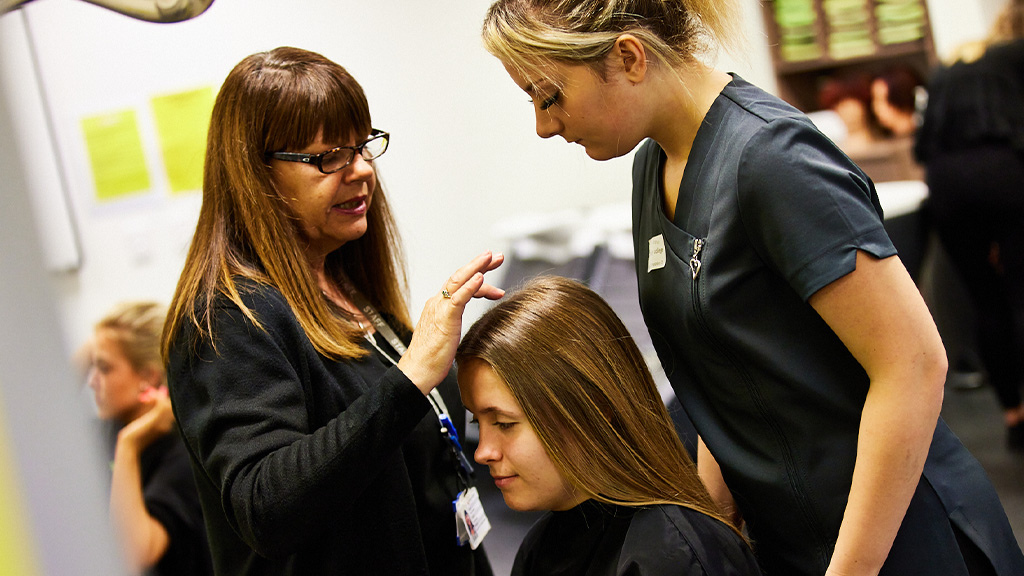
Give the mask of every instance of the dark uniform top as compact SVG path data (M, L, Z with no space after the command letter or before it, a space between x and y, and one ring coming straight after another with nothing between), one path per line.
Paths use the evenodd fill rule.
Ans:
M569 510L546 513L530 530L518 551L511 576L757 576L761 574L751 548L725 524L702 513L676 505L661 505L641 508L609 505L589 500Z
M735 76L711 107L696 136L680 188L674 222L664 216L659 171L665 154L653 140L645 143L635 156L633 201L634 239L642 310L658 355L677 395L715 457L744 517L767 575L822 575L828 566L847 501L854 466L861 412L870 382L863 368L806 301L813 293L854 269L857 249L883 259L896 253L881 223L881 209L871 181L797 110ZM965 574L953 526L983 550L1003 575L1024 574L1024 562L998 498L980 466L941 420L937 427L922 478L882 574Z
M959 61L949 66L941 66L932 71L928 85L928 101L921 127L917 133L916 154L921 163L940 153L994 144L1003 145L1024 154L1024 50L1024 39L1017 39L988 47L981 58L971 63Z
M196 472L217 575L293 574L491 575L484 551L457 546L452 500L457 493L456 471L427 398L395 367L388 367L377 353L358 361L336 362L319 355L307 338L281 293L274 288L244 283L240 293L265 330L255 327L234 304L222 298L214 313L215 352L206 341L193 349L183 333L172 350L168 372L172 401ZM450 409L461 410L452 373L441 387Z

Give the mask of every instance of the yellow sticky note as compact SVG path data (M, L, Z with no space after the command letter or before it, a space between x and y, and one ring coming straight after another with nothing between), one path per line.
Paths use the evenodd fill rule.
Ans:
M6 427L3 416L3 406L0 404L0 574L35 576L41 574L36 556L37 551L31 540L32 531L27 521L17 480L14 472L17 468L14 462L9 437L6 433Z
M202 186L202 174L207 132L215 96L211 87L154 97L151 101L165 168L172 193L200 190Z
M81 121L96 188L96 198L101 201L107 201L147 191L151 187L135 111L131 110L115 112L87 117Z

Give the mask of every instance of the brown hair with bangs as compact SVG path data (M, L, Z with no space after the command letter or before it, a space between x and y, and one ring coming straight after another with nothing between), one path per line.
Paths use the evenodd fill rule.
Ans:
M165 359L181 332L190 326L194 331L193 345L203 338L216 345L211 318L212 307L219 294L229 298L258 326L260 322L241 300L237 280L243 278L275 287L284 295L313 346L323 355L337 359L364 357L360 330L340 318L324 300L304 255L302 234L287 202L274 185L266 158L268 153L305 148L322 132L323 140L340 142L368 135L372 127L369 107L361 86L344 68L321 55L297 48L282 47L246 57L229 73L216 99L209 129L203 181L203 198L198 223L165 325L162 348ZM407 331L411 324L403 294L407 281L395 222L378 177L365 234L330 254L325 262L325 272L336 281L346 276L373 305Z
M704 513L733 527L713 503L674 427L640 351L617 315L599 295L577 281L558 277L538 277L485 313L468 331L458 348L457 360L480 359L489 365L516 399L557 468L570 485L594 500L626 506L676 504Z

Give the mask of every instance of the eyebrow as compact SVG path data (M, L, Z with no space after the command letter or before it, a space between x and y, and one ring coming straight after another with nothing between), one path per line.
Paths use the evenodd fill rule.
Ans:
M507 411L499 408L495 406L489 406L477 411L471 411L475 417L477 417L488 414L495 414L502 415L507 417L516 418L522 418L522 416L518 414Z
M535 96L542 90L539 84L548 84L557 89L557 86L549 79L543 77L533 81L529 81L523 89L529 96Z

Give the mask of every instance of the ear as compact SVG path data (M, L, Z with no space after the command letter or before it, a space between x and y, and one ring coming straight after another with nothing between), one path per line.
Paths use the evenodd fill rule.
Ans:
M139 372L141 378L139 384L140 392L145 392L150 389L158 388L162 385L160 373L156 370L151 368L146 368Z
M616 39L611 53L621 68L627 80L634 84L641 82L645 78L648 67L645 47L641 41L631 34L622 34Z

